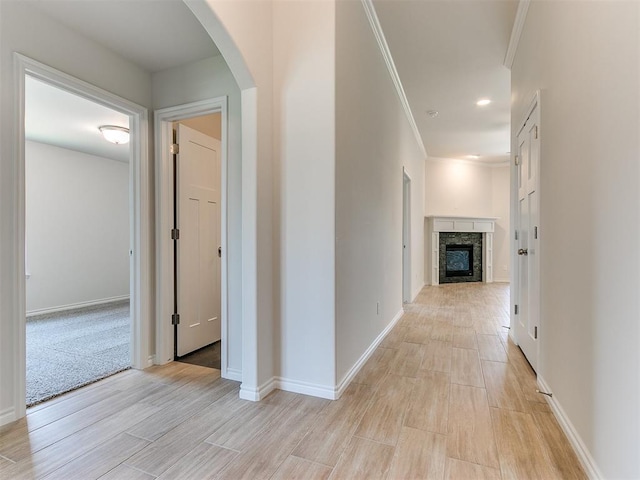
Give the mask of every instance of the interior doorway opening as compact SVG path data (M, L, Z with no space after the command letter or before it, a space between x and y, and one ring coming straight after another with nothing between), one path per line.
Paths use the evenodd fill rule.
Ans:
M20 54L14 54L18 82L15 95L18 100L16 135L16 231L14 255L16 259L17 311L15 318L16 371L15 382L11 387L15 394L15 415L18 419L26 413L27 347L26 343L27 317L27 272L35 281L36 273L26 262L36 260L27 254L27 231L26 204L27 196L26 167L25 98L26 84L32 79L112 110L128 119L130 141L127 148L129 161L127 166L128 180L125 189L129 216L125 221L128 227L125 250L128 268L128 290L126 294L130 304L129 334L127 340L129 347L129 365L135 368L143 368L149 365L149 354L145 334L147 330L149 291L140 279L149 271L149 259L142 246L149 242L149 204L147 200L148 177L143 173L147 171L147 112L145 108ZM57 232L63 239L71 235L70 231ZM92 195L90 185L85 185L85 194ZM58 369L57 375L65 374L64 370ZM95 135L100 135L96 125Z
M25 146L26 222L26 405L31 406L131 367L130 264L130 226L129 171L130 154L127 142L112 143L100 134L99 126L112 125L129 134L129 116L27 75L25 79Z
M220 369L222 377L227 378L227 333L228 329L227 300L227 167L226 143L227 97L218 98L159 110L155 113L156 136L157 209L157 310L156 363L162 364L174 360L180 360Z
M179 321L174 324L174 359L180 361L220 370L221 346L221 226L220 203L221 181L221 112L175 121L172 126L175 149L173 153L174 197L174 229L178 234L174 235L174 313Z
M402 267L403 297L403 303L409 303L412 301L411 282L411 179L403 167L403 202L402 255L403 269Z

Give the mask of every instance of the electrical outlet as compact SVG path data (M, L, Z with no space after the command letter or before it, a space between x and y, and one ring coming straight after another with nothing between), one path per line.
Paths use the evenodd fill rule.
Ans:
M507 271L507 265L503 265L502 267L503 271Z

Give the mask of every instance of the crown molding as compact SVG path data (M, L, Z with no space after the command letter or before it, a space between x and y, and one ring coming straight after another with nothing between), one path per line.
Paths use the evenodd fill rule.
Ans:
M518 6L514 22L508 47L503 64L508 68L511 69L518 46L524 26L527 14L531 1L532 0L520 0Z
M426 161L433 163L449 163L447 164L456 163L491 168L505 167L510 165L510 160L508 160L497 162L490 162L490 163L477 160L455 158L435 157L427 157Z
M361 0L366 14L392 80L408 121L413 132L419 147L423 155L427 157L426 150L413 115L390 51L375 9L372 0Z

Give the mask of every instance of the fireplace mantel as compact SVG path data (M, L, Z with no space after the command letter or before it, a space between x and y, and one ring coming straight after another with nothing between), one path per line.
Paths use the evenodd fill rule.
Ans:
M431 281L431 285L439 285L439 232L482 233L483 237L483 261L482 259L483 282L489 283L493 283L493 234L495 230L495 223L498 217L447 216L435 216L427 216L428 229L429 235L424 239L428 242L427 249L430 253L427 258Z

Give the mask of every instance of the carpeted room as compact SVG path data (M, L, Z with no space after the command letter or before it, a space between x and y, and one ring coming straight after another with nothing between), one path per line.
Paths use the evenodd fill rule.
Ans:
M129 260L129 150L126 144L108 144L97 127L108 122L128 125L128 117L34 79L28 79L26 84L25 161L26 195L26 224L27 406L37 403L130 367ZM87 144L80 141L81 136L89 136Z

